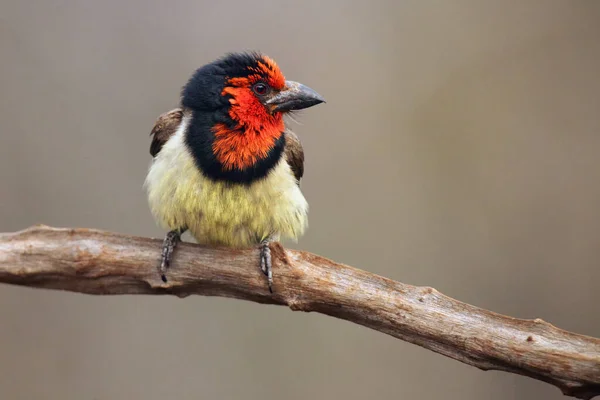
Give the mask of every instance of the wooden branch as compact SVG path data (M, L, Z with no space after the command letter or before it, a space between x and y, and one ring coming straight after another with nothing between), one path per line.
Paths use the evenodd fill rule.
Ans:
M161 251L161 240L137 237L88 229L60 229L38 226L20 232L0 234L0 283L95 294L172 294L182 297L192 294L229 297L269 304L285 305L293 310L318 312L353 322L423 347L483 370L500 370L527 376L553 384L562 390L564 394L587 400L600 394L600 340L562 330L542 320L523 320L500 315L450 298L429 287L417 287L397 282L305 252L285 250L278 244L272 244L274 276L274 294L269 293L265 277L258 269L258 249L238 250L202 247L196 244L182 243L177 247L167 283L162 283L156 267Z

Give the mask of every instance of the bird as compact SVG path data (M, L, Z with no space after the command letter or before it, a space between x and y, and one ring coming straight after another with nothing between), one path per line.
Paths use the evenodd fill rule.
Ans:
M300 188L300 182L304 174L304 151L298 136L285 127L284 116L325 102L324 98L314 90L296 81L287 80L275 60L260 51L230 52L195 70L181 89L179 107L159 115L150 133L151 138L150 151L152 158L144 184L151 213L157 224L166 230L158 270L164 283L176 247L184 233L188 231L196 242L204 245L233 248L260 248L260 257L256 264L266 276L269 292L273 292L273 276L270 243L284 239L298 240L306 231L308 224L308 204Z

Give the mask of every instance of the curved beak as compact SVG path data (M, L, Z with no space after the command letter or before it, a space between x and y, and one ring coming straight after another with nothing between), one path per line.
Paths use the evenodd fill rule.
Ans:
M283 90L271 98L266 101L266 105L270 107L271 112L283 112L304 109L325 102L325 99L314 90L300 83L292 81L286 81L286 84Z

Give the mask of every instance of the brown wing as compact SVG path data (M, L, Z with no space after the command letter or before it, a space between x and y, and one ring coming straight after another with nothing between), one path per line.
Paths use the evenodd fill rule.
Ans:
M291 168L291 169L299 183L304 173L304 154L303 149L301 143L298 138L294 133L290 131L285 131L285 138L286 140L284 149L287 161Z
M179 126L183 117L183 109L177 108L162 114L158 118L150 134L152 136L152 140L150 148L150 154L154 157L159 153L163 146L171 136L175 133Z

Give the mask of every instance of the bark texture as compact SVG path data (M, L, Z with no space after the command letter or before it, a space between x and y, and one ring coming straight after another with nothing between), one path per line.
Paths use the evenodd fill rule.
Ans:
M170 294L184 297L192 294L229 297L261 303L287 306L292 310L321 313L353 322L423 347L483 370L499 370L519 374L547 382L560 388L564 394L583 399L589 399L600 394L600 340L562 330L542 320L523 320L502 315L454 300L429 287L416 287L398 282L338 263L307 252L286 250L276 243L271 246L274 272L274 294L269 293L266 278L260 271L258 249L238 250L205 247L188 243L178 244L166 284L162 281L156 267L160 257L162 241L88 229L61 229L42 226L36 226L19 232L0 234L0 283L101 295L134 294Z

